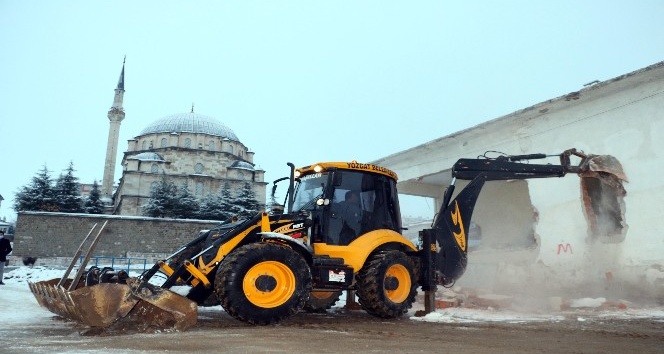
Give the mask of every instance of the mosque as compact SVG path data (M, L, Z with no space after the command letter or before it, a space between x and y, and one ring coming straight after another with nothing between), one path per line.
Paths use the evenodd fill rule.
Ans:
M226 184L230 185L231 192L235 193L247 183L252 187L258 201L263 203L266 199L266 182L264 182L264 171L253 164L254 153L242 143L233 131L215 118L194 112L193 104L190 112L168 115L149 124L136 136L128 141L128 146L121 161L122 175L118 185L114 187L114 175L118 145L120 125L125 117L123 105L125 66L124 62L115 93L113 104L107 115L110 123L101 194L111 213L117 215L141 215L141 207L149 201L150 190L164 176L179 187L186 184L191 192L198 198L217 192Z

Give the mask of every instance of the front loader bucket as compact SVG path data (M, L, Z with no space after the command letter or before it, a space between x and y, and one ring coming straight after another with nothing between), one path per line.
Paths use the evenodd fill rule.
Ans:
M185 330L196 324L197 318L197 310L196 303L184 297L167 290L141 283L138 279L131 278L127 280L127 284L109 283L102 283L90 286L86 286L70 291L63 286L57 287L60 278L41 282L29 283L30 288L40 305L52 312L65 318L91 327L133 329L141 331L149 329L168 329Z
M149 328L153 327L160 328L173 328L179 331L185 330L193 326L197 323L197 303L183 296L177 294L169 290L155 286L136 278L127 279L127 284L132 290L132 295L140 300L126 318L125 322L130 322L135 323L138 327Z
M93 327L107 327L119 319L127 315L134 307L139 299L132 296L131 289L126 285L122 284L104 283L68 291L65 287L57 287L60 278L34 283L29 283L30 288L40 305L54 313L68 319Z

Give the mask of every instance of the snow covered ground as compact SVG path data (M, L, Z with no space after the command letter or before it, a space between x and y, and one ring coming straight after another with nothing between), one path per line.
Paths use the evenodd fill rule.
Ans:
M410 319L417 321L452 323L504 322L509 323L538 322L545 321L561 321L571 318L575 318L579 321L584 321L594 317L599 318L651 318L655 321L664 321L664 307L645 308L603 309L599 306L604 300L583 298L573 300L573 308L557 312L520 312L509 310L466 308L461 307L441 309L422 317L416 317L415 312L424 308L417 302L409 312ZM61 277L65 271L61 269L55 269L43 267L21 267L5 273L4 286L0 286L0 313L2 314L0 322L0 338L5 337L1 334L8 328L23 328L28 331L31 326L55 325L68 326L67 322L54 321L54 315L47 310L40 307L32 295L28 287L27 281L36 282ZM332 308L332 312L341 310L345 304L345 293L336 305ZM215 307L202 309L199 316L204 316L207 311L224 311L219 305Z
M5 273L4 285L0 285L0 343L6 343L0 349L0 353L67 353L110 354L118 353L155 354L165 352L161 348L168 348L179 351L168 343L176 342L181 343L180 350L192 349L209 342L206 335L223 336L225 345L233 341L235 348L244 348L242 352L251 352L248 348L257 343L251 332L259 331L264 336L275 336L280 338L294 329L303 326L295 320L292 326L278 326L263 328L253 328L230 322L221 326L213 324L223 310L220 306L199 309L199 319L202 325L185 333L169 332L123 336L119 339L114 336L88 336L80 333L82 327L71 322L65 321L40 307L30 292L27 281L35 282L61 277L63 270L40 267L31 268L21 267ZM557 312L522 312L510 310L483 308L451 308L441 309L422 317L416 317L415 312L423 308L422 303L416 303L408 314L413 324L417 321L422 321L455 325L440 328L445 331L455 328L467 329L478 324L494 323L513 324L527 323L546 328L559 325L566 329L570 322L585 326L600 323L607 319L636 319L647 318L652 322L664 322L664 308L636 308L608 309L588 307L572 308ZM343 308L345 304L345 293L324 319L337 318L345 322L349 315ZM602 299L575 299L574 304L580 306L592 306L603 303ZM367 321L364 325L378 326L381 322ZM397 321L401 327L413 330L410 325L403 325L404 321ZM343 323L342 330L348 331L353 326ZM316 334L316 324L306 328ZM219 352L216 348L206 352ZM234 321L223 314L229 321Z

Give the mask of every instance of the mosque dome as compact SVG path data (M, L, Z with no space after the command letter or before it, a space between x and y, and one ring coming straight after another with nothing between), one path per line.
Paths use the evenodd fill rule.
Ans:
M237 160L239 161L235 161L230 167L232 168L243 169L247 170L254 171L255 169L253 165L247 162Z
M234 141L240 141L233 131L222 123L212 117L192 112L189 113L180 113L167 116L155 121L143 129L139 135L143 135L159 133L199 133L217 136Z

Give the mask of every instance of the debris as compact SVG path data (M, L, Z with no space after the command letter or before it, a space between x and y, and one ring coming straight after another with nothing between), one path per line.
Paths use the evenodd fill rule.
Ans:
M598 308L602 306L606 301L606 298L600 297L602 298L587 298L575 299L570 301L569 306L571 308Z
M562 297L556 296L552 296L554 297L549 297L549 306L551 310L558 311L562 309L563 307L563 301Z
M496 309L501 309L508 308L512 305L513 297L505 295L493 294L483 294L469 300L477 306Z
M459 307L460 303L458 299L442 299L440 300L435 300L435 308L438 309L442 309L455 307Z

